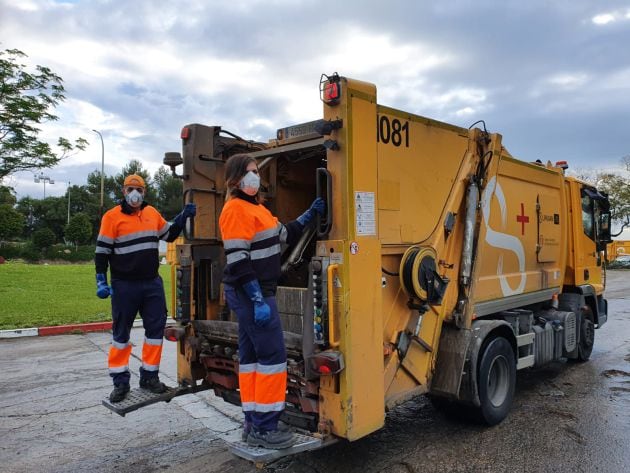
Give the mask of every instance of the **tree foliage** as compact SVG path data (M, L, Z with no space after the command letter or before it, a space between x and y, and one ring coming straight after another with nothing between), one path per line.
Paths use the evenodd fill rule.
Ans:
M182 209L182 202L183 185L181 179L174 177L170 171L162 165L154 175L154 181L157 193L156 207L164 217L165 219L170 220L174 218Z
M597 175L595 184L599 190L608 194L610 203L611 218L615 222L621 225L621 230L630 224L630 180L621 175L614 173L601 173Z
M51 229L44 227L46 228L41 228L35 231L32 236L32 241L35 247L39 249L45 249L51 247L55 242L55 233Z
M12 206L16 204L17 200L14 194L14 189L10 187L6 186L0 185L0 204L7 204Z
M10 204L0 204L0 241L16 238L22 235L21 234L24 226L24 216L18 212Z
M40 125L46 122L58 120L53 110L66 98L62 78L46 67L37 65L34 73L27 72L25 64L19 62L27 55L16 49L8 49L0 52L0 181L7 176L19 171L47 168L52 167L74 150L84 150L88 142L80 137L72 144L67 138L59 137L57 144L60 152L54 152L49 144L39 139Z
M80 212L71 217L70 222L65 229L65 236L67 240L77 245L85 244L89 243L93 233L92 223L88 215L82 212Z

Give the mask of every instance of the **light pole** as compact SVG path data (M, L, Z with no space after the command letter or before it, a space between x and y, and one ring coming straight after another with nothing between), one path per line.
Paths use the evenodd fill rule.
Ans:
M68 181L68 186L67 190L68 196L68 209L67 222L69 225L70 221L70 189L71 183L72 182Z
M48 176L44 175L41 171L40 174L34 176L34 182L36 183L43 182L44 188L44 200L46 197L45 191L46 183L46 182L50 182L48 183L53 184L55 183L53 179L52 179Z
M93 131L99 135L101 141L102 149L102 156L101 177L101 181L100 202L100 210L99 217L103 217L104 201L104 143L102 135L98 130L93 129Z

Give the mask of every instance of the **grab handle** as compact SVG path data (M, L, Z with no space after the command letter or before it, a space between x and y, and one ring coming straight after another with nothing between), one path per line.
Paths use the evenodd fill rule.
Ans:
M316 218L317 226L316 225L318 238L323 238L329 233L332 227L333 217L332 186L332 175L326 168L317 168L316 173L316 196L323 198L326 202L326 215L322 216L318 214ZM322 189L322 182L324 185L325 189Z

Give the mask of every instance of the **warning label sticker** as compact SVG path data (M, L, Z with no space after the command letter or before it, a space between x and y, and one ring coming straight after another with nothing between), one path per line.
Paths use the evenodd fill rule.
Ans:
M355 205L356 227L356 234L364 236L371 235L376 235L375 203L375 197L374 192L361 192L355 191Z

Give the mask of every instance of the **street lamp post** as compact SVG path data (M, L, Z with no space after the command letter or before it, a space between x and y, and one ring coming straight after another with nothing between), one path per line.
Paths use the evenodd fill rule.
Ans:
M71 183L72 182L68 181L68 186L67 190L68 196L68 209L67 222L69 225L70 221L70 189Z
M48 176L43 174L43 172L40 172L40 174L34 176L34 182L37 183L43 182L44 188L44 200L46 197L46 189L45 191L46 186L46 182L53 184L55 183L53 179L52 179Z
M99 135L101 141L102 149L102 156L101 177L101 181L100 202L100 211L99 216L102 217L104 208L104 143L102 135L98 130L93 129L93 131Z

